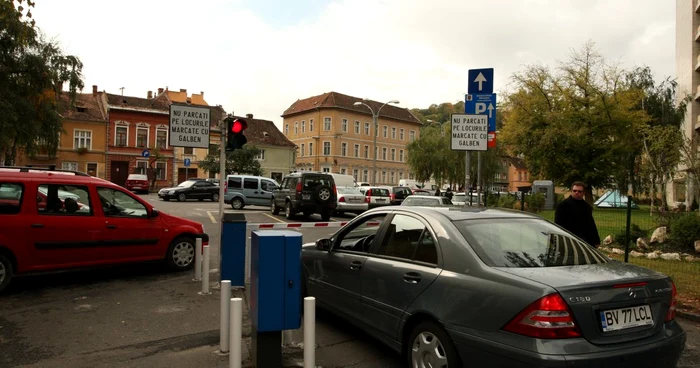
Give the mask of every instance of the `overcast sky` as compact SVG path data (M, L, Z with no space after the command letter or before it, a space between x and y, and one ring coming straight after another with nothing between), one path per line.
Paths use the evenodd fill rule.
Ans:
M468 69L494 67L496 92L505 91L513 73L532 63L556 64L591 39L605 57L626 67L649 65L658 79L675 75L675 0L290 0L122 0L118 1L86 0L39 0L32 12L38 25L47 36L60 42L66 53L78 55L84 64L86 92L94 85L110 93L119 94L124 86L124 95L146 97L148 91L167 86L172 90L187 89L188 93L204 91L206 100L213 105L219 104L238 115L253 113L256 117L274 121L281 128L281 113L296 100L332 91L379 101L399 100L404 108L425 108L432 104L462 100L467 90Z

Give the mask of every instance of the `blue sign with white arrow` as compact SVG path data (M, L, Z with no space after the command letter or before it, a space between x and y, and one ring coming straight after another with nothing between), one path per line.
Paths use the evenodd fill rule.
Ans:
M491 94L467 94L465 100L465 114L488 115L488 132L496 132L496 100L497 94L493 93Z
M142 155L144 158L148 158L150 155L150 153L148 149L146 149L142 151Z
M189 167L191 163L191 160L189 158L185 158L184 161L184 165L185 167Z
M485 69L470 69L468 72L468 94L492 94L493 92L494 68L487 68Z

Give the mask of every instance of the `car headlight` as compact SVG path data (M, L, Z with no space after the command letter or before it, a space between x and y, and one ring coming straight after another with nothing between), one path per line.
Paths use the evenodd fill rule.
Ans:
M175 194L175 190L172 190L167 193L170 195L171 195Z

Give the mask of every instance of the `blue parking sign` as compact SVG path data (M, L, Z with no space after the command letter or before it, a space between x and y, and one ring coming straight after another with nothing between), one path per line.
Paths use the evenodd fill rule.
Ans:
M496 132L496 101L497 94L493 93L491 94L467 94L465 98L465 114L488 115L488 132Z

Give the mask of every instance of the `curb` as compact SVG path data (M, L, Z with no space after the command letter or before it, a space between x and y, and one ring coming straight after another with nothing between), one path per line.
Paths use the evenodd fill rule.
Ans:
M698 322L700 322L700 314L691 313L689 312L685 312L678 310L677 309L676 314L676 315L682 318L693 321Z

